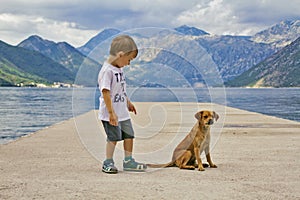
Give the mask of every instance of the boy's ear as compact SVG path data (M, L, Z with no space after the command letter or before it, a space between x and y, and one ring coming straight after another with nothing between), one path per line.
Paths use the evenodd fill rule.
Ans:
M117 57L121 57L124 56L125 53L122 51L121 51L117 53Z

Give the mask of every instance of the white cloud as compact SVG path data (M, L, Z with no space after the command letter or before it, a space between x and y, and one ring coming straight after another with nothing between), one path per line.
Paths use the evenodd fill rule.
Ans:
M299 0L290 0L288 3L283 0L257 0L247 1L225 0L212 0L210 1L203 1L196 6L181 13L173 20L173 24L178 26L184 24L195 26L213 34L252 35L259 31L283 20L290 19L299 19L300 13Z
M269 26L286 19L293 19L300 18L300 14L299 0L254 0L246 0L242 1L230 0L120 0L52 0L1 0L0 13L0 39L11 44L16 44L27 37L33 34L39 35L47 39L57 41L66 41L75 46L80 46L102 29L109 27L117 28L122 30L152 26L156 27L173 28L184 24L197 27L214 34L233 34L246 35L253 34Z
M93 36L99 32L95 30L85 30L80 28L76 23L72 22L60 21L56 21L42 17L38 16L18 15L4 13L0 15L0 28L1 40L2 40L10 44L16 45L28 36L36 34L46 39L52 40L57 42L62 41L67 41L75 46L81 46L86 42Z
M117 22L125 20L129 23L123 23L121 28L137 26L147 26L155 24L161 25L162 21L166 25L174 17L176 13L181 12L194 6L199 0L178 0L174 2L174 0L114 0L110 1L106 0L63 0L33 0L29 1L25 0L0 0L5 2L0 8L0 13L6 13L42 16L46 18L58 21L64 20L65 21L72 21L86 27L103 28L103 26L121 25Z
M174 13L180 12L194 5L197 0L180 0L176 3L171 0L138 0L140 1L132 0L113 1L101 0L88 0L84 1L80 0L54 0L50 1L46 0L0 0L6 2L0 6L0 32L1 36L0 40L7 42L14 45L31 35L36 34L47 39L57 41L66 41L75 46L79 46L86 42L93 36L98 33L101 29L111 27L125 30L128 29L148 26L171 27L170 19L174 18Z
M254 27L247 24L241 24L239 16L234 11L232 4L228 4L221 0L214 0L202 5L198 4L195 8L182 12L172 23L176 25L186 24L198 27L213 34L223 34L244 35L248 35L256 32L261 27Z

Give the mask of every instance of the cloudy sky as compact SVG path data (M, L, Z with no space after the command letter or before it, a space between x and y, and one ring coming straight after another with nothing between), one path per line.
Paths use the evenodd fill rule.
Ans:
M173 28L185 24L190 26L194 26L213 34L218 34L251 35L284 20L291 20L300 19L300 11L299 0L188 0L29 0L0 0L0 40L15 45L33 34L38 35L44 38L58 42L65 41L76 47L83 45L92 37L105 28L115 28L123 30L146 27Z

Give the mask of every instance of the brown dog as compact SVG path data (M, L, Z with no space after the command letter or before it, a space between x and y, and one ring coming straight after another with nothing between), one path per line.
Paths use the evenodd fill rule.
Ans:
M195 169L197 166L195 161L197 161L199 171L204 171L204 167L201 160L200 156L204 149L206 157L208 163L211 168L217 168L217 166L212 162L210 154L210 147L209 149L210 141L210 126L214 123L214 119L217 121L219 117L214 111L200 111L195 114L195 117L198 121L194 126L190 132L178 145L173 152L172 161L166 164L147 164L149 167L158 168L176 166L182 169Z

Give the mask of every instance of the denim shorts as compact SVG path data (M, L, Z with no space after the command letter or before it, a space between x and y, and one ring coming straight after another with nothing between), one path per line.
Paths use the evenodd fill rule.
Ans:
M134 133L130 118L127 120L119 122L118 126L113 126L107 121L102 121L103 126L107 136L107 141L120 141L126 139L133 139L134 137Z

